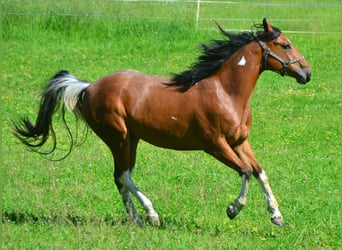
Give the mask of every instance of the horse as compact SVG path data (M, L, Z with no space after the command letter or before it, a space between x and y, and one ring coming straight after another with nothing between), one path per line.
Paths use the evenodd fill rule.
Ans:
M257 179L264 194L272 222L279 226L284 226L284 220L275 197L270 187L267 175L256 159L248 139L252 124L252 116L250 107L251 97L259 76L264 71L269 70L284 76L295 78L300 85L311 81L311 67L301 54L279 28L272 26L265 17L260 25L255 24L256 30L237 33L225 31L217 24L219 30L224 39L211 41L208 45L202 44L202 53L195 63L183 72L167 77L155 76L132 70L125 70L112 73L92 83L77 78L64 69L51 78L42 93L39 109L35 125L26 117L14 122L13 131L15 136L29 148L40 149L50 137L55 144L50 153L56 149L56 138L52 123L53 114L60 111L64 118L65 108L83 120L110 149L114 162L114 182L122 199L128 217L139 225L143 223L132 200L131 195L135 196L146 212L148 222L154 225L160 225L159 216L150 199L137 188L131 176L136 162L137 146L140 139L158 147L176 150L198 150L203 151L237 172L241 179L241 190L237 197L228 207L226 213L232 220L246 204L248 191L252 175Z

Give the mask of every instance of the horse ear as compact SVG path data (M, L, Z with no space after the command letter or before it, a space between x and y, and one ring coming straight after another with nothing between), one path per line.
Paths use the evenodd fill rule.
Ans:
M264 31L267 32L273 32L273 29L269 21L265 18L263 19L263 23Z

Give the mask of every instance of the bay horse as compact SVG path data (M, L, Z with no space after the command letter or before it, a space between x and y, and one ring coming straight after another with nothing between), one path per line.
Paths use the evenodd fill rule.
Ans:
M14 133L27 147L39 149L50 137L55 142L51 153L56 147L56 139L52 123L53 114L58 110L62 110L63 117L65 108L82 118L91 129L101 138L111 151L114 161L114 181L122 198L128 217L138 224L142 224L130 194L135 196L148 214L148 220L155 225L160 225L159 216L151 202L136 186L130 176L135 165L137 145L140 139L159 147L177 150L201 150L211 155L227 166L237 171L242 180L241 192L227 210L227 214L230 219L234 218L246 204L248 190L252 175L258 180L265 196L272 223L281 226L285 225L283 218L269 184L267 175L258 163L247 138L250 132L252 121L250 106L251 96L259 76L263 71L268 70L295 78L299 84L306 84L311 79L311 67L301 54L279 29L273 26L265 17L255 32L230 33L217 26L225 40L214 40L208 45L202 45L203 54L198 57L198 61L187 70L170 78L149 75L133 70L119 71L106 76L91 84L77 78L65 71L61 71L51 78L42 94L38 115L33 125L27 117L14 124ZM60 103L62 108L58 109Z

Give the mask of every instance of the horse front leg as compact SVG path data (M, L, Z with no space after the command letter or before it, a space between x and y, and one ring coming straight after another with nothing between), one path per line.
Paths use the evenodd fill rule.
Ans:
M232 219L236 216L247 203L247 196L253 169L241 160L234 150L230 147L225 138L222 138L213 150L205 151L210 154L223 163L237 171L241 177L242 182L241 189L239 194L232 204L228 206L227 211L226 211L229 218Z
M268 205L268 209L271 214L271 221L275 224L280 226L284 226L285 224L281 213L278 207L278 204L275 197L274 196L268 181L268 178L264 170L263 170L259 173L257 178L263 191Z
M235 148L234 150L239 156L241 160L253 168L253 174L257 179L263 191L268 206L268 210L271 214L271 221L275 224L280 226L284 226L284 221L280 211L278 207L278 204L269 184L267 176L264 170L261 168L256 159L249 143L246 139L242 144Z
M243 175L242 176L242 184L240 192L238 196L235 200L227 209L227 214L230 219L233 219L241 210L247 203L247 196L251 178L251 176Z

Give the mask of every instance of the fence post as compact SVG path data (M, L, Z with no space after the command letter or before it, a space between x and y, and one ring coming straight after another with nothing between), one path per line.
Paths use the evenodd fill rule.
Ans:
M197 0L197 4L196 19L196 31L198 29L198 25L200 12L200 2L202 1L198 0Z

